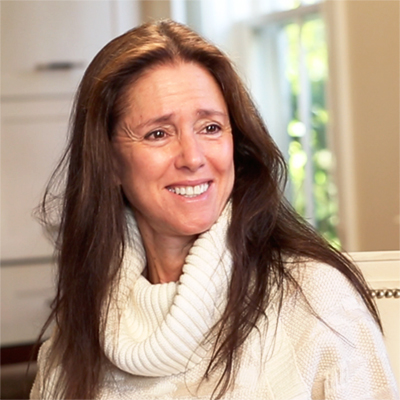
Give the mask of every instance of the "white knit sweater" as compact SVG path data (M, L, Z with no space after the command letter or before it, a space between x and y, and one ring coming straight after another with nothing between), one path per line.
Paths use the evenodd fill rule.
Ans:
M179 282L152 285L142 275L146 262L139 232L133 218L129 216L130 242L124 260L121 280L113 300L107 321L104 349L110 362L104 366L105 376L98 399L117 400L128 400L210 399L218 374L207 381L200 382L209 361L212 341L205 343L203 339L218 320L225 307L227 288L231 271L231 257L225 246L225 237L230 218L230 208L228 207L211 230L201 235L190 250ZM234 386L225 394L224 399L239 400L287 400L291 399L336 400L390 400L399 398L381 334L358 294L343 275L330 266L309 262L293 265L293 273L298 280L309 303L321 319L315 317L301 295L293 290L287 293L279 316L276 303L267 310L268 324L262 319L244 344ZM60 372L57 367L48 377L43 372L51 339L43 345L39 355L39 371L31 395L31 399L53 399L52 386L56 376ZM48 391L42 391L44 380Z

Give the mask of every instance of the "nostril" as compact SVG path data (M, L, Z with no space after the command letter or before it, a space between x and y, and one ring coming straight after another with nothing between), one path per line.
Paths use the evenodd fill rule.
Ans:
M205 158L204 153L202 147L197 142L194 138L190 140L185 140L183 143L181 142L180 154L177 158L177 167L182 168L187 168L191 170L196 170L202 166L205 162Z

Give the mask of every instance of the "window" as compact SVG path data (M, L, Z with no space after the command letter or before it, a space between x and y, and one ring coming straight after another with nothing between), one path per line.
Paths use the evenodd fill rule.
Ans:
M329 148L327 129L329 118L326 102L326 94L328 71L327 49L324 22L321 16L321 4L314 1L281 0L273 2L263 2L264 9L269 5L268 11L252 23L254 41L253 58L253 70L257 84L253 84L255 96L273 137L287 158L289 169L289 181L287 195L296 210L321 232L333 245L340 246L337 234L338 212L336 189L332 179L333 158Z

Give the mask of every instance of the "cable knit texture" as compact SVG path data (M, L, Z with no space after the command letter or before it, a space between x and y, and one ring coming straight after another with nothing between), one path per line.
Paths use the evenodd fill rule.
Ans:
M107 318L105 352L109 359L121 369L134 375L149 376L163 376L181 373L197 364L204 358L210 347L203 343L205 337L215 323L219 320L226 305L226 296L232 261L225 245L225 237L231 206L227 206L223 214L208 232L200 236L191 249L186 259L180 282L152 285L141 275L147 263L139 231L132 214L128 213L128 223L130 235L130 241L122 269L121 279L117 293Z
M104 367L105 375L98 398L102 400L128 400L210 399L221 370L206 381L201 381L210 359L213 343L204 339L218 320L225 307L231 269L231 256L225 245L231 210L229 204L215 225L196 240L187 258L179 282L151 285L142 274L147 262L138 229L132 215L127 215L130 237L123 263L121 280L113 298L106 326L104 349L109 361ZM234 387L230 388L223 398L233 400L354 400L386 400L399 399L395 381L391 371L381 333L358 294L344 276L330 266L312 262L287 264L300 284L309 303L324 322L314 316L302 295L294 290L287 291L281 311L278 316L276 303L267 309L268 322L263 318L244 343ZM42 372L47 360L47 353L51 343L51 339L42 346L39 356L39 371L31 395L32 399L53 399L52 386L60 369L56 368L45 378ZM42 391L44 379L47 383L47 392Z

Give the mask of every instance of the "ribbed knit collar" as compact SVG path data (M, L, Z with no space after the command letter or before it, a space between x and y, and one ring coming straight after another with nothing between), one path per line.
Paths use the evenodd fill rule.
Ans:
M229 202L218 220L208 231L200 235L193 245L185 261L182 274L179 281L162 284L150 284L142 274L146 264L146 257L141 237L135 220L131 212L127 214L129 237L121 271L121 277L110 305L106 326L104 349L109 360L119 368L134 375L151 376L165 376L180 373L192 368L202 360L209 349L211 344L204 341L213 326L218 322L226 305L227 290L231 274L231 256L226 247L226 235L231 216L231 206Z

